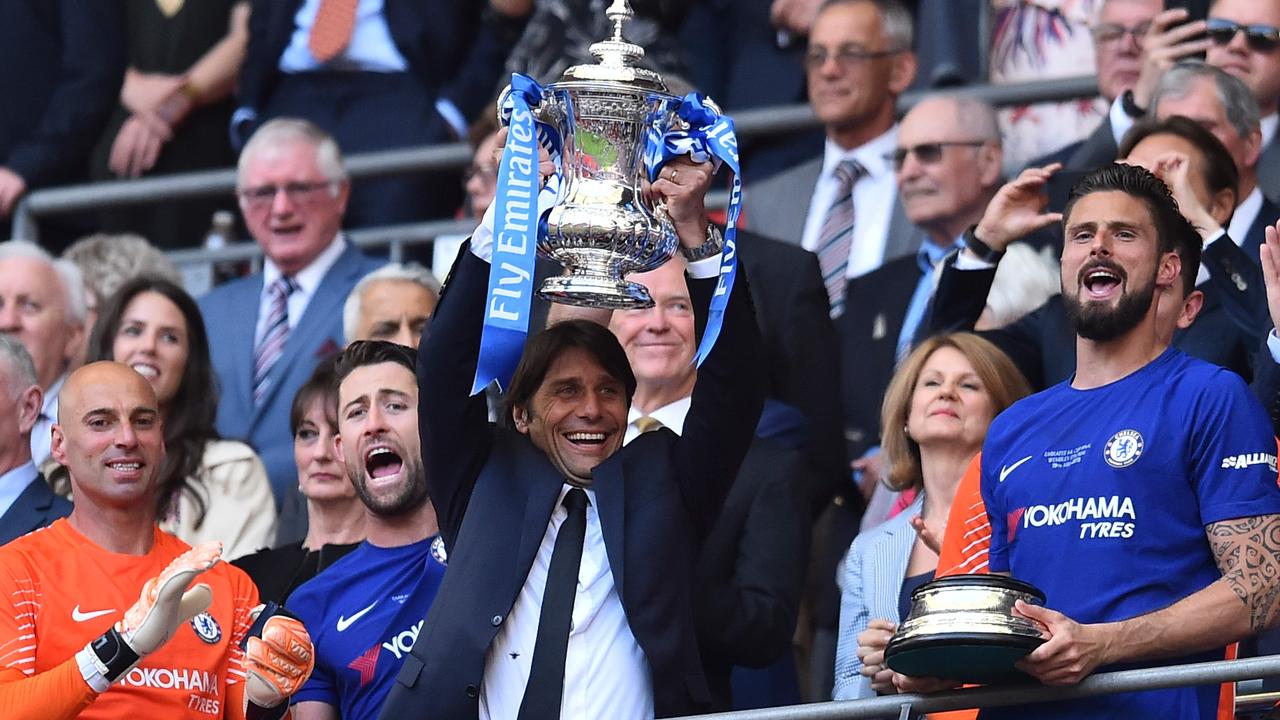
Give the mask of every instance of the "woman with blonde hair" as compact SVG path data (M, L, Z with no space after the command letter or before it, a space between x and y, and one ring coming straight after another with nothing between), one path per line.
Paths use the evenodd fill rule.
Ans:
M882 448L888 468L886 482L893 490L919 490L914 503L904 512L856 538L838 572L842 595L833 699L857 699L895 691L883 663L883 649L898 622L909 611L911 591L933 579L939 556L918 537L911 520L918 516L933 536L941 538L957 485L971 460L980 450L992 418L1031 391L1012 361L991 343L970 333L955 333L928 338L903 361L888 386L882 408Z

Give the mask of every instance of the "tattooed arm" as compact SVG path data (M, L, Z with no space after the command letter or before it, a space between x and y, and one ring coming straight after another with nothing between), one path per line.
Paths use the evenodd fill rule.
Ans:
M1223 646L1274 625L1280 612L1280 515L1267 515L1217 522L1207 526L1206 533L1222 577L1205 588L1161 610L1119 622L1082 625L1058 612L1018 602L1018 611L1047 625L1051 639L1020 662L1019 667L1048 685L1076 684L1100 665L1174 657Z

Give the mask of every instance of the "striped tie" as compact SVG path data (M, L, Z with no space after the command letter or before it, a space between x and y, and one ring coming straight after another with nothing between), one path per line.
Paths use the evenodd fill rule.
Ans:
M866 174L866 169L854 159L846 159L837 166L834 173L838 186L834 202L828 211L820 232L817 248L820 266L831 304L831 317L838 318L843 312L847 268L851 249L852 233L855 221L852 192L855 182Z
M299 288L291 278L280 277L268 289L271 299L265 332L255 350L255 358L253 378L253 388L255 405L260 405L269 385L267 379L270 371L279 360L288 337L289 331L287 297Z

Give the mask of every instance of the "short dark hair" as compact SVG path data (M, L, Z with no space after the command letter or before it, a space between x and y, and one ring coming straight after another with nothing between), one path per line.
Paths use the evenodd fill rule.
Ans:
M566 320L550 326L533 337L527 344L505 396L505 417L511 425L514 407L527 407L555 361L564 351L574 348L582 349L592 356L608 374L624 384L627 404L629 408L636 389L637 382L624 350L613 333L598 323L585 320Z
M296 436L306 413L311 404L316 400L321 400L325 403L326 417L336 427L337 385L336 379L337 375L336 367L338 354L320 361L309 378L296 392L291 406L290 417L290 425L291 435Z
M1120 163L1112 163L1091 171L1073 186L1063 212L1064 225L1076 203L1084 196L1100 192L1118 191L1139 199L1147 207L1157 231L1159 252L1175 252L1181 259L1184 289L1187 294L1193 291L1201 260L1202 240L1196 229L1181 213L1175 200L1166 184L1146 169L1139 166Z
M391 362L400 365L416 375L417 350L388 341L374 340L359 340L351 343L336 357L334 384L336 399L336 388L357 368Z
M1181 116L1172 116L1162 120L1145 118L1134 125L1125 135L1118 151L1117 158L1126 158L1141 141L1156 135L1170 135L1178 137L1193 145L1204 158L1204 179L1210 191L1215 193L1228 188L1234 193L1238 193L1239 179L1238 169L1228 150L1216 136L1194 120ZM1236 197L1237 203L1242 198Z

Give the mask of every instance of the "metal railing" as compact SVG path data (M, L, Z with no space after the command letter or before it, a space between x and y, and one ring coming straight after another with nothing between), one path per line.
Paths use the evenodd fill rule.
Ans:
M132 180L112 181L37 190L27 195L14 210L12 237L39 241L37 217L229 194L235 189L235 169L221 169ZM355 154L345 159L352 180L413 172L456 170L468 165L473 152L465 142ZM1035 102L1062 101L1097 95L1096 78L1091 76L1002 85L980 85L946 90L986 100L997 107ZM820 126L809 105L792 105L734 112L736 129L740 139L776 135ZM471 228L433 222L364 230L353 234L363 246L391 245L391 255L399 257L403 245L431 239L422 232L466 232ZM899 97L899 112L904 112L933 91L914 91ZM191 255L189 250L173 254L188 263L231 258L214 253ZM235 249L234 258L255 257L250 249Z
M818 703L696 716L700 720L858 720L869 718L906 718L916 713L1005 706L1085 698L1119 693L1187 686L1216 684L1268 677L1280 676L1280 656L1261 657L1119 671L1090 676L1075 686L1055 687L1028 685L972 688L928 695L911 694L889 695L863 700Z

